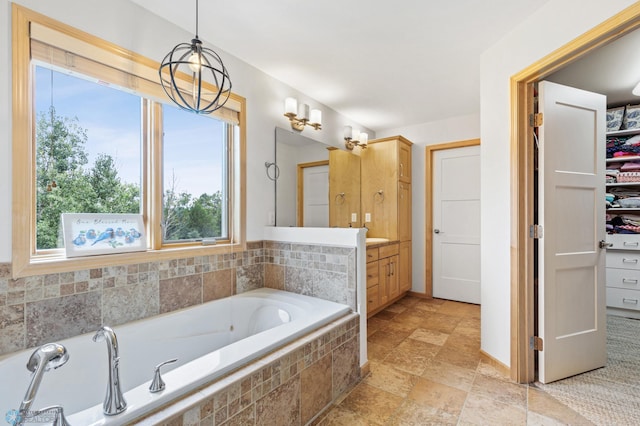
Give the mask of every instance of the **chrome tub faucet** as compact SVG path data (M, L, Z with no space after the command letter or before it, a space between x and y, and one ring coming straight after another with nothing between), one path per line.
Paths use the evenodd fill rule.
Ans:
M103 404L103 413L106 415L116 415L126 410L127 404L124 398L120 387L119 368L119 353L118 344L115 332L109 326L102 326L93 337L94 342L106 341L108 353L108 383L105 398Z

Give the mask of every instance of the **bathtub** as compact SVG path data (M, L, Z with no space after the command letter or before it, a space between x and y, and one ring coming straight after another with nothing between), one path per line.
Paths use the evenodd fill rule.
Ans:
M278 290L263 288L178 311L114 327L119 342L121 387L127 402L127 410L117 416L103 416L102 405L107 385L107 350L105 342L92 342L92 333L58 341L66 347L70 355L69 361L60 368L45 373L32 410L54 405L61 405L71 426L106 425L119 425L128 423L172 402L246 364L350 312L348 306L324 300ZM0 416L18 408L32 376L25 366L33 348L0 359ZM162 377L166 384L165 391L151 394L148 389L153 377L153 370L156 365L171 358L178 358L178 362L163 367Z

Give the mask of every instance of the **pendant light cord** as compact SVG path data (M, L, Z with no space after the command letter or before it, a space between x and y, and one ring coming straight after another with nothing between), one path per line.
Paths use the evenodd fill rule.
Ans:
M198 39L198 30L199 12L199 0L196 0L196 25L195 38Z

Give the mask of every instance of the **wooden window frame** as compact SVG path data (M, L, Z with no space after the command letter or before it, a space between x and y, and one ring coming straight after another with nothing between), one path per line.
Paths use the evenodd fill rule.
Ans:
M143 108L143 139L157 141L152 143L143 143L143 178L142 209L149 240L148 250L141 252L72 258L66 258L63 250L37 251L35 241L35 119L34 97L32 91L32 64L30 46L30 29L32 24L51 29L109 54L118 60L149 70L158 70L159 63L13 3L12 8L12 242L12 277L17 278L34 275L65 272L116 265L131 264L242 251L246 249L246 169L246 100L232 92L229 102L237 113L237 131L229 133L228 146L234 149L229 149L228 198L228 240L212 246L203 246L200 242L163 244L160 226L162 215L162 181L161 144L157 142L161 140L161 108L153 105L154 101L145 101ZM160 101L170 103L166 94ZM207 88L213 91L215 87L209 84Z

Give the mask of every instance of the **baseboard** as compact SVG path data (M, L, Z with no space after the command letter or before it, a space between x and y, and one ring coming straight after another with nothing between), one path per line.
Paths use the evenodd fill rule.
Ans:
M421 293L412 291L408 291L406 294L413 297L424 299L433 299L433 297L425 293Z
M482 350L479 351L481 360L485 363L490 365L496 369L500 374L508 378L510 377L510 367L504 364L488 354Z

